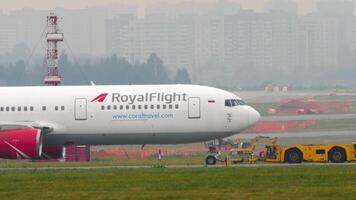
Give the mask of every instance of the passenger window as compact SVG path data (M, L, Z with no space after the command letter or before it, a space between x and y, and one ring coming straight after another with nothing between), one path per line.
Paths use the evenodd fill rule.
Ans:
M34 111L34 107L32 105L30 108L30 111Z
M228 100L225 100L225 106L228 107L232 107L232 104L230 99L226 99Z
M11 107L11 111L15 111L15 107Z
M130 106L129 108L129 105L126 105L126 110L129 110Z
M111 106L109 104L107 107L107 110L111 110Z
M6 107L6 111L10 111L10 108L8 107Z
M117 110L117 105L114 105L113 108L113 110Z
M28 109L26 105L24 108L24 111L27 111Z
M154 109L154 105L151 105L150 108L153 109Z
M144 109L148 109L148 105L144 105Z
M160 105L156 105L156 108L159 109L160 109Z
M173 105L171 104L169 104L169 109L172 109L173 107Z
M179 105L177 103L175 106L175 109L178 109L179 107Z
M132 109L135 110L136 106L134 105L132 105Z
M46 106L42 106L42 110L45 111L46 111Z
M65 107L63 106L61 106L61 110L64 111L65 109Z
M0 111L3 112L4 111L4 107L0 107Z
M59 107L58 109L58 106L55 106L55 110L58 111Z
M120 110L123 110L123 105L120 105Z
M18 110L19 111L21 111L21 107L19 105Z
M166 105L164 104L162 107L162 109L166 109Z
M105 106L103 104L101 107L101 110L105 110Z
M142 105L138 105L138 109L142 109Z

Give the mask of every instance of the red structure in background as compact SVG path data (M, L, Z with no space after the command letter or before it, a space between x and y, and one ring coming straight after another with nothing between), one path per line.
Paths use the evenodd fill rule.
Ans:
M278 108L276 109L269 109L268 112L269 114L278 115L289 115L308 114L331 113L345 113L349 112L350 103L350 99L334 100L316 100L315 98L311 97L310 98L294 99L283 99L280 103Z
M122 146L116 146L111 148L99 149L92 149L91 152L91 156L94 157L99 157L101 158L106 157L110 157L133 158L146 158L152 156L157 156L160 150L163 155L182 155L187 156L196 154L201 153L206 153L207 149L203 143L199 144L197 144L181 147L177 147L167 148L163 149L162 147L146 147L142 149L138 147L137 148L133 147L128 147L126 148Z
M71 162L78 161L90 161L90 146L88 145L82 145L67 144L65 147L64 152L65 150L64 156L64 160L67 161Z
M250 133L256 133L281 132L285 132L294 129L303 129L311 126L315 124L315 120L298 120L294 121L261 121L257 122L254 126L250 128L243 132Z

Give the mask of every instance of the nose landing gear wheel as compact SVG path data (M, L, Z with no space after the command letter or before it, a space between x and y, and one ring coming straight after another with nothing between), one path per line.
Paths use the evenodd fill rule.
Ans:
M206 161L206 165L215 165L216 163L216 158L214 156L210 155L211 156L207 156Z

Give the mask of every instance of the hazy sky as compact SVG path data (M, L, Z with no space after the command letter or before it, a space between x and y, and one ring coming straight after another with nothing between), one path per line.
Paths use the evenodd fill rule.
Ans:
M6 12L10 11L24 8L47 9L53 9L59 7L70 9L86 8L101 5L105 5L118 3L141 4L141 5L150 3L155 2L161 2L164 0L79 0L20 0L0 0L1 9ZM233 1L241 3L242 7L248 9L254 9L258 11L262 11L264 2L271 0L226 0L229 1ZM302 14L309 12L315 8L315 2L318 0L294 0L298 2L299 8L299 12ZM166 0L166 2L171 2L173 3L183 1L188 1L186 0ZM195 0L202 2L215 2L219 0Z

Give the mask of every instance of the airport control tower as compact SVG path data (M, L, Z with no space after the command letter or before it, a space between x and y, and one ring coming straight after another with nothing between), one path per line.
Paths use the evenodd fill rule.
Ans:
M47 60L48 70L47 74L44 79L44 84L50 86L56 86L60 84L61 82L61 77L59 73L58 67L58 58L59 60L58 51L58 44L56 43L63 41L64 35L58 31L58 16L54 15L54 13L51 13L50 16L47 16Z

